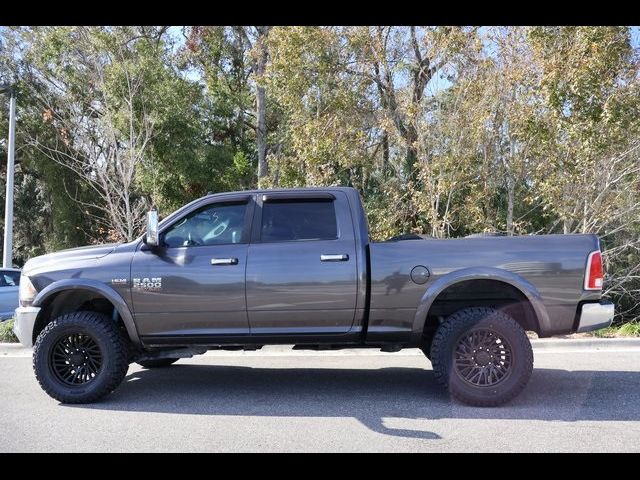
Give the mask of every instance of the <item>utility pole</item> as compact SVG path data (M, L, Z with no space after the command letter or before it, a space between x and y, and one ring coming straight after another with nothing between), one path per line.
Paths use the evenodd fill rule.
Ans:
M0 85L0 93L8 92L10 96L9 119L9 130L7 150L8 151L7 162L6 194L5 211L5 224L3 250L3 268L13 268L12 257L13 229L13 208L15 153L15 119L16 99L15 88L11 85Z

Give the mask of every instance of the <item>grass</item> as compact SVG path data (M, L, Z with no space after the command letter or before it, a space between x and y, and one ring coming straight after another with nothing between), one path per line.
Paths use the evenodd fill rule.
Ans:
M597 330L593 332L594 336L599 337L603 337L607 338L614 337L640 337L640 322L636 321L637 322L632 322L621 325L609 327L605 329Z
M618 330L619 334L623 336L640 336L640 322L634 322L632 323L628 323L621 326Z
M5 343L17 343L18 339L13 332L12 328L15 320L11 319L0 323L0 342Z

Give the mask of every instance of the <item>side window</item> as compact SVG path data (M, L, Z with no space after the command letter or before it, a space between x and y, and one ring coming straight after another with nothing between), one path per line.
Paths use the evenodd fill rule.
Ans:
M241 243L245 226L245 215L248 203L218 203L203 207L191 213L169 228L164 234L164 243L166 247L201 246Z
M267 202L263 204L262 211L261 242L276 242L298 240L325 240L336 239L338 235L334 202L329 200L312 200L304 201L289 201Z
M19 272L10 272L4 271L0 276L0 287L5 286L19 286L19 282L20 274Z

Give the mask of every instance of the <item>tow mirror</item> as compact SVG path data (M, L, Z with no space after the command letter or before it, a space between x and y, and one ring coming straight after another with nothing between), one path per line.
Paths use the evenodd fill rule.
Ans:
M159 246L158 221L158 214L157 210L150 210L147 214L147 224L146 231L145 242L148 246L155 247Z

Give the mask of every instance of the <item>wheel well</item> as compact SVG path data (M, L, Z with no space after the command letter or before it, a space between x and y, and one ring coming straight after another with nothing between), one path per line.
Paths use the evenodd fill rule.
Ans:
M423 337L428 339L432 337L440 323L450 315L462 309L477 306L486 306L501 310L513 317L525 331L533 331L539 334L538 318L532 305L525 295L517 288L507 283L498 280L479 279L460 282L449 286L438 295L428 311L423 332Z
M33 330L33 340L34 344L37 337L42 330L54 319L62 315L78 311L92 311L102 313L113 319L126 334L126 328L123 321L115 307L110 300L98 293L89 290L75 289L59 292L46 299L42 305Z

